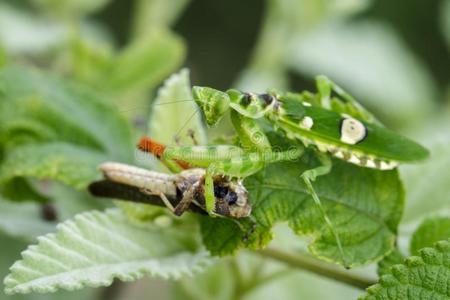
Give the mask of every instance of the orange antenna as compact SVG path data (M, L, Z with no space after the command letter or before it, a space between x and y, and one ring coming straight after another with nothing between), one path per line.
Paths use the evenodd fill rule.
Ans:
M137 146L140 150L147 153L151 153L157 157L160 160L166 148L166 145L160 143L154 140L149 137L144 136L140 140ZM192 166L186 162L181 160L175 160L176 164L183 169L188 169L192 168ZM164 160L162 160L163 162L164 164Z

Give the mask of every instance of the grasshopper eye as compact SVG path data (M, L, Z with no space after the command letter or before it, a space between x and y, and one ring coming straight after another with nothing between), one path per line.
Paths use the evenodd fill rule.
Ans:
M340 132L341 130L341 135L340 140L345 143L353 145L364 140L367 134L367 130L364 124L353 118L347 117L342 120L341 125Z
M230 192L228 196L228 204L231 205L235 204L237 202L238 198L237 194L234 192Z
M228 193L228 188L223 186L215 186L214 189L214 196L221 199L225 197Z

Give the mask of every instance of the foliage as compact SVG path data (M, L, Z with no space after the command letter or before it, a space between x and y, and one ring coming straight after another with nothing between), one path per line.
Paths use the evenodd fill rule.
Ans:
M181 280L156 287L173 293L160 297L174 299L266 299L279 298L350 299L361 293L360 287L373 285L361 299L450 299L445 284L450 276L448 260L450 246L449 198L448 61L450 1L431 3L415 0L408 2L285 0L268 0L261 14L261 2L253 0L245 4L229 1L214 4L192 1L137 0L129 2L102 0L31 0L22 2L5 1L0 4L0 242L2 246L0 273L6 276L4 286L6 293L50 292L112 285L114 277L124 281L134 281L143 277ZM87 194L86 185L102 176L96 169L99 162L120 161L167 172L158 161L135 155L134 146L139 135L146 133L165 144L173 144L175 135L182 144L192 144L187 132L191 128L200 144L211 144L215 141L232 141L228 115L216 128L206 130L192 98L190 76L195 84L260 92L271 87L295 91L309 89L313 75L326 74L350 91L390 127L403 132L427 146L433 155L425 164L402 166L399 171L380 171L364 169L334 159L332 172L313 183L334 226L341 238L347 263L356 269L348 271L334 264L343 264L334 239L300 179L300 173L319 164L308 152L298 161L273 164L243 181L249 192L256 229L249 220L232 221L189 213L176 219L166 209L147 205L95 199ZM107 299L111 292L117 300L155 295L154 280L144 286L130 285L102 289L44 295L42 299ZM262 124L273 145L289 148L285 138L266 124ZM245 21L234 21L237 6L246 14ZM276 258L260 250L266 247L284 253ZM54 220L44 219L44 210L54 209ZM13 296L29 300L41 299L39 294ZM26 247L26 243L32 243L19 259L19 251ZM294 262L307 260L310 264L302 265ZM186 64L192 69L176 70ZM378 262L378 277L373 267ZM9 276L5 270L12 265Z
M379 284L371 287L367 290L368 294L360 299L448 299L450 295L447 285L448 279L450 275L449 263L450 241L439 241L432 247L423 248L420 252L420 256L412 256L407 258L403 264L393 266L390 274L382 276Z
M155 225L138 226L132 225L126 217L117 209L101 212L92 211L75 216L73 220L66 221L58 226L56 233L40 237L38 245L30 247L22 253L23 259L15 263L11 268L11 274L5 278L6 293L53 292L60 288L71 290L79 289L88 286L96 287L110 285L115 277L125 281L131 281L141 278L146 274L166 278L178 278L184 275L200 270L209 262L208 253L202 249L199 243L195 243L195 230L186 227L182 228L162 229Z
M335 160L331 174L317 179L315 187L333 224L341 237L343 247L351 265L360 265L375 261L388 253L392 249L403 203L403 190L396 171L390 172L382 172L359 168ZM301 235L306 234L314 237L310 250L316 256L328 261L343 263L338 253L334 238L325 225L320 214L299 178L302 172L316 163L308 156L304 156L301 161L280 163L267 166L264 172L247 179L245 183L249 190L252 201L253 213L262 230L267 231L278 221L288 221L289 225L296 233ZM225 221L208 219L203 227L207 232L214 232L221 231L221 235L207 235L205 242L210 250L214 253L227 254L234 251L236 247L242 245L242 238L244 233L240 233L240 239L235 234L233 239L225 239L228 244L223 244L222 235L231 236L236 229L235 225L229 222L229 230L223 229ZM264 232L263 237L251 242L251 247L258 247L271 241L267 238L268 232Z
M431 247L435 243L439 241L447 239L450 235L450 217L434 217L428 219L423 222L413 235L411 240L410 251L412 254L417 255L420 249L427 247Z

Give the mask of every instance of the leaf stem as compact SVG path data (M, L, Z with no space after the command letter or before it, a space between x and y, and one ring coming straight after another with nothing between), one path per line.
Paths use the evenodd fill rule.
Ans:
M372 279L360 276L344 270L340 270L322 263L313 258L303 255L290 253L274 248L268 248L255 252L262 256L270 258L285 263L291 267L306 270L320 275L361 289L364 289L376 283Z

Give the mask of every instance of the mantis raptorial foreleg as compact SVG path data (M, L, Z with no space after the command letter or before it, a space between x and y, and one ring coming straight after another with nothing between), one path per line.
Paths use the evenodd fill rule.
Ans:
M221 174L237 178L244 178L254 174L264 168L266 164L272 163L280 161L292 160L296 159L302 155L304 149L300 148L296 148L290 150L278 152L264 152L266 153L257 152L239 155L226 160L221 160L210 164L206 171L205 180L205 195L207 211L212 213L212 209L214 208L214 188L212 184L212 175Z
M313 187L312 182L319 176L326 175L331 171L332 165L331 158L327 155L317 151L317 155L322 165L312 169L304 171L301 175L301 177L303 180L307 189L307 191L311 196L319 210L322 216L330 231L335 238L338 250L342 258L344 266L347 266L344 252L341 241L339 235L334 226L332 222L329 218L326 212L318 195Z
M256 120L241 115L237 112L233 110L230 114L233 125L238 135L241 146L245 149L246 152L264 152L271 151L271 145L267 137L263 131L258 124Z

